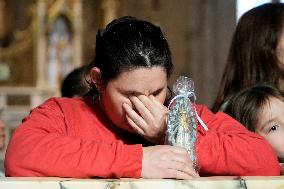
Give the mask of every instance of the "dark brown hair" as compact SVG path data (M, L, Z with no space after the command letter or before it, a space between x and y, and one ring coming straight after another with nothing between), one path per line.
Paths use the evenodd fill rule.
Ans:
M284 101L284 94L279 90L271 85L267 84L259 84L242 90L228 100L226 105L223 111L241 123L249 129L249 130L254 132L259 117L259 113L263 110L264 106L268 104L271 97L274 97L282 101Z
M158 66L164 68L168 77L170 76L173 66L171 58L171 54L168 43L159 27L149 22L137 19L137 18L129 16L125 16L114 20L106 26L106 28L98 31L96 38L96 45L95 58L89 65L89 70L97 66L101 72L101 78L105 83L115 78L124 71L134 70L133 69L144 67L148 68ZM89 94L98 94L95 85L91 84Z
M252 9L247 12L241 17L239 21L232 39L230 50L217 97L212 108L213 112L217 112L225 101L232 95L238 92L240 89L245 88L258 83L259 82L270 82L277 87L281 89L281 81L284 81L284 71L280 68L281 63L277 57L276 49L281 38L284 22L284 4L280 3L267 3Z
M87 70L87 66L82 66L71 71L64 79L61 86L61 96L63 97L67 97L71 98L77 96L82 96L86 95L89 89L89 84L87 78L86 80L87 74L86 75Z

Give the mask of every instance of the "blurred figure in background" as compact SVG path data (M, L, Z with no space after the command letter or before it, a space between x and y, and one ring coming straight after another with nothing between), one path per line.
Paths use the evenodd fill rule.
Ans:
M4 122L0 119L0 150L3 150L5 146L5 126Z
M270 81L275 86L283 91L284 91L284 36L283 32L284 20L284 3L267 3L252 9L247 12L240 18L233 36L229 54L217 97L212 108L213 112L222 111L225 107L231 96L233 96L242 89L249 87L258 83Z
M0 151L3 151L5 146L5 126L4 122L0 119ZM4 176L4 171L3 160L0 160L0 177Z
M80 97L86 95L89 89L89 85L87 81L86 75L87 66L84 66L77 68L72 71L67 75L63 81L61 88L61 96L64 97L70 97L68 98L76 97Z

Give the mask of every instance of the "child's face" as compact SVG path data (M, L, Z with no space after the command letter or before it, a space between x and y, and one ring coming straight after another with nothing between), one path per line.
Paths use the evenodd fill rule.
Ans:
M265 138L272 146L274 150L279 158L284 158L284 102L274 97L270 97L269 99L269 103L265 104L263 108L259 114L259 117L256 128L256 132Z
M101 94L101 99L107 115L112 121L116 125L121 128L125 129L129 131L133 131L132 127L128 124L125 113L122 107L123 103L128 103L132 108L133 106L129 98L133 96L143 95L148 96L153 95L162 105L164 102L166 97L167 85L167 76L166 72L163 67L153 67L151 68L139 68L121 73L118 77L108 82L105 88Z

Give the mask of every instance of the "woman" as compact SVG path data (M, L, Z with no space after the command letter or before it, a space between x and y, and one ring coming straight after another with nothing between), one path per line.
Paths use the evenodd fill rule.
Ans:
M198 176L193 167L192 163L186 150L179 147L164 145L164 141L168 109L164 106L167 90L167 80L172 70L171 56L168 44L159 27L147 22L131 17L123 17L112 22L97 34L95 60L89 65L92 90L86 98L52 98L31 112L19 127L11 139L7 150L5 162L7 176L51 176L85 178L96 177L110 178L114 177L153 178L165 178L188 179ZM209 129L208 133L199 126L198 143L196 149L197 157L200 168L200 175L279 175L280 169L276 157L268 143L261 137L248 131L240 124L225 114L221 113L215 115L204 106L200 105L195 108Z
M230 98L232 96L242 89L258 83L269 81L278 88L284 91L284 83L283 85L284 77L284 42L283 44L284 36L283 32L284 22L284 4L280 3L267 3L252 9L245 13L240 19L233 36L228 58L217 97L212 108L213 112L222 111L227 102Z

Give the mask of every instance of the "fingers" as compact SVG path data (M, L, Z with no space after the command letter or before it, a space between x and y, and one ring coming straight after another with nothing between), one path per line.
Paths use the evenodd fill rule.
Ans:
M168 114L169 112L169 111L167 107L166 107L162 104L152 95L151 94L149 98L152 100L153 104L154 103L159 107L162 109L164 109Z
M130 125L131 126L132 126L135 131L140 131L137 133L144 134L145 134L145 132L147 128L147 124L144 119L135 112L128 104L124 103L123 106L124 109L126 113L126 118L128 122Z
M170 178L187 179L194 178L192 177L197 177L199 176L195 171L191 162L189 161L182 162L176 161L169 161L171 162L167 162L167 176Z
M173 169L168 169L167 177L165 178L170 178L181 179L185 179L185 180L194 178L195 177L191 175L186 173L186 172Z
M131 97L130 98L131 102L132 102L139 113L146 121L147 122L153 122L154 119L152 114L151 111L153 108L153 102L150 102L150 98L149 100L146 96L140 95L139 98L135 96ZM141 100L142 99L144 100Z
M141 135L144 135L145 133L145 131L141 128L127 115L126 114L126 118L129 124L134 130L135 132Z
M171 161L173 162L172 166L170 163L169 168L171 168L180 171L184 172L187 174L191 175L191 176L195 177L199 176L196 172L193 166L193 162L191 160L187 150L185 148L177 147L171 147L170 150L171 152L175 154L174 156L173 154Z
M162 123L161 122L165 121L165 119L169 111L169 110L156 99L152 95L149 97L148 97L144 95L139 95L138 97L134 96L129 98L142 118L143 118L148 125L157 126L161 126ZM146 129L148 128L144 128L144 130Z
M149 96L149 97L142 95L141 95L137 97L149 111L150 111L152 115L156 115L161 113L161 110L166 112L167 113L170 111L162 104L152 95Z
M177 154L185 156L188 156L188 152L185 148L177 146L173 146L175 147L171 147L169 150L174 153Z
M138 96L133 96L129 97L130 100L134 107L134 108L127 104L123 104L123 108L126 112L126 116L127 121L132 128L139 134L146 139L156 144L161 144L164 142L164 138L166 127L166 117L169 110L161 104L158 100L154 100L156 97L148 97L144 95L140 95Z
M164 145L156 146L143 148L142 174L143 178L166 178L187 179L191 179L195 177L199 177L199 176L194 169L192 162L189 157L187 151L178 147ZM178 150L171 150L175 148Z
M155 108L155 106L153 106L153 102L152 99L151 99L148 97L143 95L139 95L139 96L135 98L139 99L139 101L141 101L144 106L145 107L149 110L151 110Z

